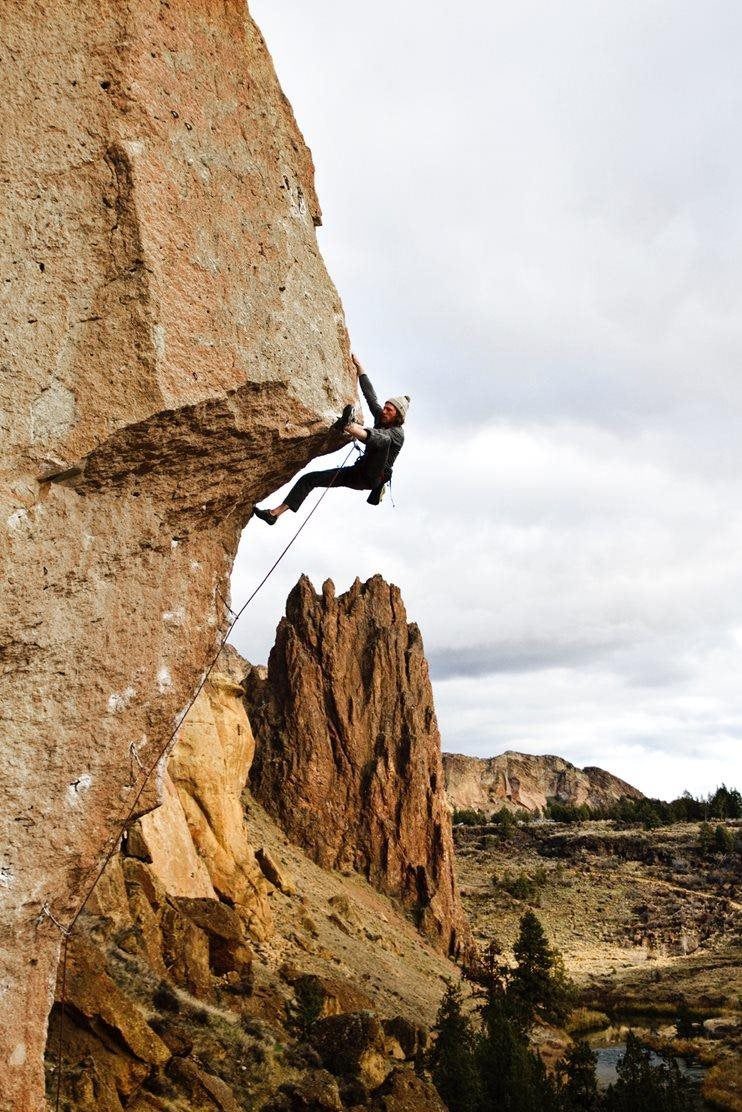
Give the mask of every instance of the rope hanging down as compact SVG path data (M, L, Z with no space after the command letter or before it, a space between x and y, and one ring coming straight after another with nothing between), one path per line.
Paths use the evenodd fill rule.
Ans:
M184 722L209 678L228 639L237 622L279 565L310 520L333 484L340 470L344 466L355 448L354 443L309 513L262 579L236 614L225 604L234 616L223 637L218 649L174 729L149 766L142 765L136 752L130 747L130 756L134 756L144 776L124 818L120 822L111 844L98 868L94 878L69 922L65 926L53 915L48 905L44 905L40 917L49 917L63 937L60 971L59 1018L55 1112L59 1112L61 1091L68 946L73 929L118 847L121 838L136 809L138 803L151 776L172 745Z

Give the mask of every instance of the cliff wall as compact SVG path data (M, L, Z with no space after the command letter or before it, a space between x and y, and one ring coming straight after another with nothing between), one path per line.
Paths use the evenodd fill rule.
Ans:
M258 745L250 779L255 794L288 835L324 868L359 871L380 890L398 898L416 913L422 931L447 953L456 954L469 938L455 883L450 818L444 794L439 735L422 641L417 625L408 624L399 589L376 576L364 584L357 580L348 592L337 597L329 580L319 596L304 576L291 593L269 658L267 676L255 668L246 680L248 709Z
M0 362L0 692L3 812L0 824L0 1055L4 1064L0 1109L21 1112L43 1108L42 1053L61 937L45 908L63 925L72 916L141 785L141 773L170 735L220 640L233 555L252 504L333 443L326 430L355 389L341 307L316 247L315 226L320 219L310 157L243 0L63 0L42 6L11 0L3 5L0 63L5 78L0 106L2 327ZM136 805L144 813L161 798L155 782Z
M453 809L474 809L489 813L503 806L533 812L543 809L549 800L565 804L605 807L625 797L643 799L642 793L621 779L597 767L587 767L581 770L562 758L548 755L538 756L509 751L491 758L481 758L447 753L443 754L446 794Z

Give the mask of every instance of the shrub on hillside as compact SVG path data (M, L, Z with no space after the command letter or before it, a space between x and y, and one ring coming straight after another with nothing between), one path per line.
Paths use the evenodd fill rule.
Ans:
M539 867L530 874L522 870L516 874L506 870L500 878L493 876L493 884L507 892L516 899L526 902L534 906L540 906L541 896L541 891L547 882L547 872L543 867Z
M487 821L485 814L482 811L468 808L462 809L454 809L451 822L455 825L478 826L485 825Z

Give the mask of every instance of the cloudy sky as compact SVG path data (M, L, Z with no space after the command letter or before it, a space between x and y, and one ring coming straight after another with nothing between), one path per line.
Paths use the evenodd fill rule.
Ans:
M252 0L251 6L314 156L324 219L319 242L345 307L354 347L381 394L412 394L405 449L395 470L394 501L372 510L356 492L333 491L232 638L253 662L265 661L287 593L303 570L319 585L329 576L341 589L378 571L402 588L409 616L420 624L431 665L444 749L481 755L515 749L601 765L653 795L706 792L722 781L742 787L742 248L739 50L742 8L736 0L623 0L416 1L355 4L337 0ZM287 517L273 530L253 521L244 534L233 580L233 606L238 607L286 542L297 519Z

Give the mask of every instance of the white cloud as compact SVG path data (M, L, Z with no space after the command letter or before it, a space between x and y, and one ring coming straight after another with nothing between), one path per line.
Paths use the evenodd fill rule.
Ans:
M419 622L433 666L445 747L485 753L520 747L605 766L657 795L729 781L742 727L740 673L742 497L741 376L742 159L735 139L742 98L736 54L742 9L722 0L701 8L671 2L488 4L467 0L452 13L440 0L359 7L323 0L254 0L251 4L314 154L325 221L320 244L346 305L354 343L381 392L411 392L408 441L394 477L397 508L370 509L358 493L334 490L246 617L235 641L253 660L264 660L286 595L303 570L316 584L331 576L339 588L378 572L401 586L410 617ZM235 608L257 582L298 521L288 514L274 530L250 523L234 571Z

